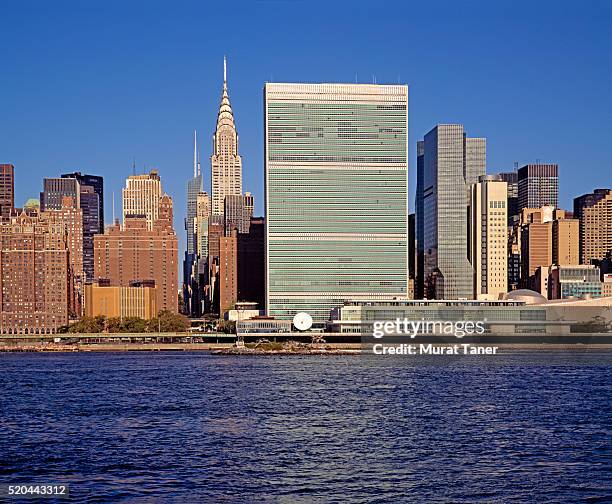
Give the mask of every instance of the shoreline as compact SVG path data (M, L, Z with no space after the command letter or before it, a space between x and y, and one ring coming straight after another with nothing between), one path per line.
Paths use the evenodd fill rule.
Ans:
M370 353L361 352L363 346L359 343L331 343L325 344L323 349L320 345L311 346L307 344L297 349L260 350L246 349L239 349L230 343L99 343L83 344L34 343L30 344L0 344L0 353L69 353L100 352L202 352L217 355L257 355L357 355ZM564 351L569 352L576 351L589 353L602 352L612 352L612 343L501 343L489 344L477 343L472 346L495 346L499 348L498 354L532 351ZM434 346L448 346L447 343L434 343Z

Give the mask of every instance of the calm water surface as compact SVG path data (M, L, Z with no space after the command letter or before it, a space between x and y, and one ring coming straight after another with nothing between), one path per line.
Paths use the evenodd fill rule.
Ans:
M611 502L612 354L523 353L453 360L443 357L396 358L344 356L226 357L192 353L99 353L93 354L0 354L0 483L54 482L70 485L71 501L204 502Z

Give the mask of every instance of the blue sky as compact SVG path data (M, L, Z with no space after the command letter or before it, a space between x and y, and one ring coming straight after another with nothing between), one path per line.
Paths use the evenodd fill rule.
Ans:
M612 184L612 1L567 2L483 2L321 1L123 2L41 2L0 0L0 162L13 163L16 169L16 205L39 194L43 177L76 170L105 176L107 222L111 221L112 191L120 212L120 190L135 158L138 171L158 168L166 191L175 199L175 225L182 240L186 182L192 171L192 129L198 128L205 181L210 184L209 159L222 81L222 58L227 53L230 96L237 123L244 169L244 189L255 193L257 214L263 214L263 139L262 88L265 81L348 82L409 83L410 205L413 209L415 144L435 123L456 122L464 124L469 135L488 138L488 172L511 170L515 162L557 162L560 166L560 205L570 209L573 196Z

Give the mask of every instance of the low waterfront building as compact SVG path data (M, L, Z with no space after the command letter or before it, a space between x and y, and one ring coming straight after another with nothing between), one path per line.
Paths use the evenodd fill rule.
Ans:
M600 280L600 272L599 268L593 265L573 265L569 266L552 266L550 269L550 277L548 282L549 296L550 299L584 298L591 297L597 298L602 296L602 283Z
M108 318L115 317L125 318L130 317L137 317L148 320L157 316L156 288L153 282L133 282L128 286L111 286L107 283L101 282L96 282L85 285L85 315L89 317L104 316Z

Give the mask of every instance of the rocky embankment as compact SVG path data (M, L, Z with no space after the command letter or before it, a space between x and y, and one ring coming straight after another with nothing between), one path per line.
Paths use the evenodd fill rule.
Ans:
M322 355L359 354L361 349L335 348L324 343L304 343L293 341L288 341L280 343L262 341L253 344L239 345L213 351L212 353L218 355Z

